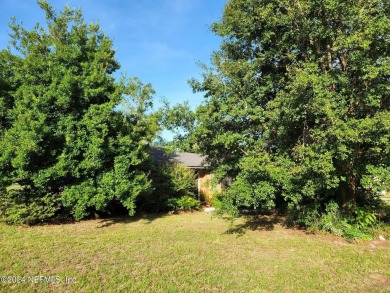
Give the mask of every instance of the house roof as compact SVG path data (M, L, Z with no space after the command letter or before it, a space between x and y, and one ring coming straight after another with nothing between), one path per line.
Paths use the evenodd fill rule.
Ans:
M205 162L206 157L199 154L193 153L183 152L179 152L172 154L166 154L164 148L155 147L151 147L151 155L153 158L155 165L162 164L168 162L175 162L187 166L188 168L199 169L207 169L211 166Z

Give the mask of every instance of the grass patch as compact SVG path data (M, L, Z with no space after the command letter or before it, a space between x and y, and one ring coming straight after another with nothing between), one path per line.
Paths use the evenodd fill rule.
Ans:
M264 291L293 292L299 291L316 292L382 292L390 290L390 241L376 241L351 244L338 237L311 234L282 227L277 219L270 217L254 217L240 218L232 228L224 221L199 212L187 214L83 221L72 224L25 227L11 227L0 224L0 276L25 276L26 282L16 284L0 283L0 291L9 292L119 292L260 292ZM60 276L61 283L27 282L27 276ZM64 283L66 277L76 278L76 283Z

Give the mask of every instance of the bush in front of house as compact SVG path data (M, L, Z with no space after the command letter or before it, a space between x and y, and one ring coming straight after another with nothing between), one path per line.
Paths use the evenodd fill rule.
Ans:
M196 175L193 171L182 165L175 163L166 163L159 166L151 172L150 179L151 177L153 190L151 193L139 196L137 203L138 210L146 212L158 212L196 209L200 206L200 202L196 198Z
M169 198L167 201L167 207L172 211L180 211L178 210L184 211L188 211L199 210L200 208L200 201L190 196L184 196L180 198Z

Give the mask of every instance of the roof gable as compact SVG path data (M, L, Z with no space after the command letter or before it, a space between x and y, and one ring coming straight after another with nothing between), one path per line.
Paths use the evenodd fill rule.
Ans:
M164 148L155 147L151 147L151 155L156 166L168 162L177 163L181 164L190 168L205 169L210 168L210 165L205 162L207 157L196 153L180 152L172 154L166 154Z

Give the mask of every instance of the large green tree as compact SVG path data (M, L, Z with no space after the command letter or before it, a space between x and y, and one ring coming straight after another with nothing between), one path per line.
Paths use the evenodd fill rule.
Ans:
M376 192L390 187L390 33L389 2L380 0L357 1L325 0L229 0L226 5L221 21L212 26L213 31L223 38L221 49L212 55L213 66L204 70L202 82L192 81L194 90L205 92L206 101L198 110L199 125L196 130L199 147L219 169L221 176L227 174L234 177L235 181L230 192L236 204L273 207L278 198L297 205L310 202L322 203L334 199L344 206L351 204L365 204L365 200Z
M53 217L58 210L68 207L77 220L84 217L91 211L104 209L112 200L119 200L132 215L135 207L134 203L137 195L149 189L150 185L145 168L148 158L147 143L153 139L155 130L154 125L146 116L153 90L150 85L144 85L137 79L115 81L113 74L120 67L114 56L115 52L112 47L112 40L103 33L97 24L86 24L80 10L67 7L58 14L47 1L37 1L46 14L47 28L37 25L31 31L13 21L11 25L11 49L1 51L0 127L0 190L16 183L23 187L23 191L3 193L1 203L3 212L11 222L32 222ZM129 108L125 111L117 110L125 97Z
M197 118L195 112L191 110L188 100L182 104L178 104L171 106L168 100L163 100L163 106L159 110L154 113L154 116L158 121L161 130L167 130L174 134L172 141L166 141L161 137L154 143L158 146L162 146L169 152L179 151L186 152L199 152L196 140L195 130L197 126Z

